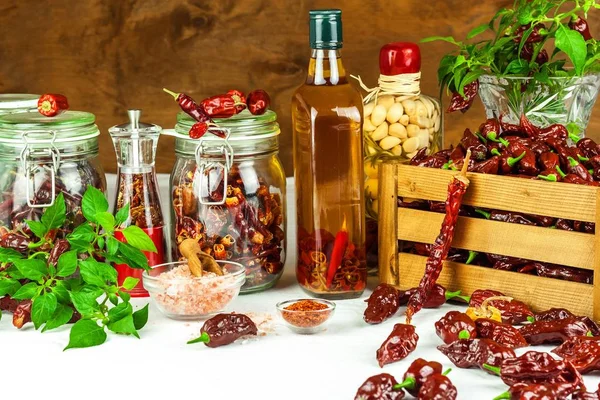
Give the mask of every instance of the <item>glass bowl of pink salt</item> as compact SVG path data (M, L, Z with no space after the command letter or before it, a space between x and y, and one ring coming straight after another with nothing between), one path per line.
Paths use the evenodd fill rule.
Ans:
M169 318L181 320L195 320L202 319L221 312L239 295L240 289L245 281L245 269L241 264L228 261L217 261L223 270L224 275L218 275L212 272L205 272L201 277L197 277L192 274L186 260L158 265L142 274L143 284L159 310Z

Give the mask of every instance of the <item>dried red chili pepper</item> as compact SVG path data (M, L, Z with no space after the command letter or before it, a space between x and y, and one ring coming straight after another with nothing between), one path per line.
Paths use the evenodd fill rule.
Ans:
M490 220L500 221L504 222L515 223L526 225L536 225L536 223L530 219L529 219L527 215L522 214L514 212L507 211L493 210L490 214Z
M209 347L218 347L230 344L242 337L252 335L257 335L257 328L253 321L247 316L243 314L232 313L230 314L219 314L207 320L201 329L201 336L195 339L188 341L188 344L198 343L202 342Z
M218 95L210 97L206 99L202 100L201 105L204 111L212 118L228 118L238 113L238 107L242 105L236 102L232 96L228 94L223 95Z
M531 262L522 267L518 272L528 272L535 270L538 276L549 277L556 279L560 279L574 282L587 283L592 283L593 279L593 271L570 267L548 264L537 262Z
M450 311L435 323L436 334L447 344L449 344L461 338L466 339L472 339L478 337L476 324L467 314L457 311Z
M477 329L477 337L492 340L502 345L512 348L519 348L528 346L529 344L518 329L513 327L513 326L489 319L480 318L474 321Z
M500 157L494 156L486 160L479 163L472 169L470 169L470 172L473 172L487 174L491 174L495 175L498 174L500 162Z
M418 394L417 399L438 400L455 400L457 397L457 390L448 377L442 374L433 374L424 382Z
M453 237L455 228L459 214L459 210L462 203L462 199L469 185L469 181L466 176L466 171L470 158L471 152L467 150L463 168L460 174L454 176L449 184L446 202L446 212L440 232L433 245L429 256L426 263L425 273L419 284L418 290L410 298L406 313L406 319L409 324L413 315L418 312L427 301L429 294L433 288L441 272L444 260L448 254Z
M573 317L577 317L568 310L563 308L552 308L539 313L534 314L534 319L529 322L540 321L554 321Z
M271 102L270 98L267 92L259 89L260 90L255 90L249 93L246 99L246 104L250 112L254 115L261 115L265 113L269 107Z
M382 373L368 378L359 388L355 396L354 400L398 400L404 398L404 391L401 389L393 389L398 383L392 375L386 373Z
M539 174L539 170L536 165L536 159L535 155L532 150L528 148L523 144L519 142L511 142L508 148L508 152L515 158L518 159L519 172L528 175L535 176ZM507 163L511 164L510 159Z
M592 36L590 32L588 23L587 22L584 18L578 17L574 19L572 17L568 25L570 29L579 32L583 36L584 40L588 41L588 40L592 39Z
M582 152L585 157L592 159L600 155L600 146L594 142L591 138L583 138L576 142L577 148Z
M526 133L529 138L533 139L537 139L538 135L539 135L540 129L531 123L527 117L523 114L522 113L520 120L520 125L522 129L522 131Z
M69 109L68 99L64 95L58 94L44 94L39 98L37 106L38 112L43 115L47 117L53 117L60 114Z
M554 350L552 352L558 355L567 361L571 362L576 369L582 374L586 374L590 372L600 370L600 338L596 337L579 336L577 337L573 337L567 340Z
M400 306L399 300L400 292L394 287L385 283L381 283L375 289L367 301L368 303L367 307L364 313L364 321L370 324L379 324L395 314L398 310Z
M16 328L20 329L27 323L32 322L31 318L32 300L22 300L17 306L13 314L13 324Z
M512 385L509 390L494 398L494 400L508 399L511 400L563 400L576 391L577 387L569 383L547 384L542 383L538 384L517 383Z
M189 96L183 93L176 93L164 88L163 89L165 92L173 96L173 97L177 102L182 110L183 111L190 116L197 122L209 122L210 118L200 105L199 105Z
M482 339L475 338L471 339L459 339L448 344L437 346L438 350L448 357L458 368L480 368L489 373L493 373L483 367L485 365L499 367L505 359L515 358L515 354L512 348L500 344L490 339Z
M489 305L499 310L502 316L502 322L513 325L522 323L528 320L528 317L533 316L531 309L524 303L515 299L507 300L505 295L499 291L489 290L476 290L471 296L470 307L480 307L488 298L495 297L505 297L505 299L493 299L487 302Z
M538 130L537 140L545 142L549 140L563 142L567 139L568 135L568 131L564 125L559 124L555 124L542 129Z
M567 167L567 171L569 174L573 174L577 176L583 180L587 182L594 182L594 179L587 169L578 161L573 158L574 157L567 157L568 162Z
M487 148L484 143L483 144L477 136L476 136L467 128L464 132L460 144L465 151L471 150L471 158L474 160L480 161L485 159L487 154Z
M408 368L403 377L404 389L410 394L415 397L417 397L420 390L424 383L433 375L438 374L442 374L442 366L439 362L433 361L427 361L421 358L414 360Z
M406 358L416 348L419 337L417 334L413 325L401 324L395 324L391 333L377 351L376 356L380 367Z
M464 113L471 107L478 92L479 87L479 83L477 80L469 84L464 87L464 98L459 92L453 92L449 106L446 112L451 112L460 111Z
M57 239L52 249L49 254L47 262L52 265L56 266L59 258L62 254L69 250L70 246L69 242L65 239Z
M19 234L13 233L5 233L0 239L0 247L12 249L22 253L26 253L29 249L29 244L31 243L30 239L25 236Z
M542 384L568 383L577 386L582 384L582 380L581 376L571 363L555 359L548 353L543 352L529 351L518 357L505 359L500 367L490 366L486 365L485 368L499 375L505 384L511 386L517 383Z
M538 157L538 163L540 166L542 170L550 170L555 171L556 166L560 166L560 162L559 157L556 153L550 152L545 152Z
M208 130L208 124L205 122L196 122L189 131L189 137L192 139L199 139L205 135L205 134Z
M598 326L587 317L571 317L569 318L551 321L537 321L524 326L520 329L522 336L532 345L537 345L547 343L561 343L573 337L580 336L585 336L590 332L593 334L598 334Z
M346 216L344 215L343 221L340 229L336 235L335 238L326 277L327 279L326 283L328 288L330 288L333 282L336 273L340 267L342 260L348 246L348 242L349 238L346 223Z

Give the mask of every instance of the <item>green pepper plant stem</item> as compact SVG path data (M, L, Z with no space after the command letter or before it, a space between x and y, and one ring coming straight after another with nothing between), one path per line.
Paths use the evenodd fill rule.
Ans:
M563 179L566 175L561 169L559 166L554 167Z
M461 295L461 291L459 290L457 291L446 291L445 295L446 301L458 298L468 303L469 301L470 303L470 297Z
M493 148L491 151L491 154L496 156L500 156L502 155L497 148Z
M452 368L449 368L443 372L442 375L447 376L452 370Z
M492 372L499 376L501 371L500 367L493 366L488 364L483 364L483 368Z
M491 213L480 209L475 209L475 212L481 215L485 218L489 220L491 217Z
M469 250L469 253L468 258L465 263L467 264L471 264L475 259L479 253L471 250Z
M557 176L554 174L551 174L547 175L538 175L537 177L540 179L551 182L557 182Z
M459 333L458 338L463 340L470 339L470 333L466 330L461 330Z
M508 147L510 144L507 140L500 137L498 137L496 132L489 132L487 136L488 139L492 141L497 143L501 143L503 146Z
M509 157L507 161L508 165L511 167L512 167L518 163L521 159L523 159L526 154L525 150L522 154L515 158L516 157Z
M188 341L187 344L204 343L209 343L210 341L210 337L208 333L207 332L203 332L198 338Z
M575 167L579 165L579 162L577 161L573 158L569 156L570 157L567 157L568 160L571 167Z
M414 377L407 377L404 381L400 383L393 386L393 390L400 390L404 388L410 389L414 389L416 384L416 381Z
M506 399L510 400L512 398L511 394L507 391L501 394L493 399L494 400L501 400Z

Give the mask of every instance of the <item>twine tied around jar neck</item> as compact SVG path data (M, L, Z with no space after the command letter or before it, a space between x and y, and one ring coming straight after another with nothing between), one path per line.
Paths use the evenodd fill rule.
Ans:
M364 104L367 104L373 99L377 100L380 95L391 95L399 97L401 101L410 99L417 97L421 94L420 85L421 72L416 73L409 73L389 76L385 75L380 75L378 81L378 86L374 88L367 87L363 82L360 76L349 75L358 81L362 89L366 91L367 93L363 100Z

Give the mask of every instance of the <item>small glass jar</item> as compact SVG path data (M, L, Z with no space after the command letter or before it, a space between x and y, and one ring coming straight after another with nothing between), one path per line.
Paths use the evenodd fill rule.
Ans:
M219 260L230 260L244 265L246 269L246 281L240 292L247 293L265 290L275 285L282 273L285 261L286 243L285 225L286 217L285 192L285 174L278 156L280 130L275 112L269 110L263 115L255 116L246 111L227 119L215 119L216 124L229 131L229 139L223 140L209 133L198 140L190 139L188 133L195 121L183 113L178 114L176 129L176 162L171 176L170 187L173 213L171 223L174 260L180 257L177 247L184 239L192 238L197 239L203 250Z
M53 117L47 117L40 114L31 112L7 114L0 117L0 225L9 230L19 230L25 233L31 233L25 220L38 220L46 207L50 207L61 192L66 202L67 219L63 228L59 230L58 236L62 237L84 221L81 209L81 203L83 195L89 184L105 192L106 185L105 176L98 158L98 128L95 124L95 116L89 113L76 111L68 111Z
M0 115L25 112L37 111L37 105L40 95L34 94L0 94Z

